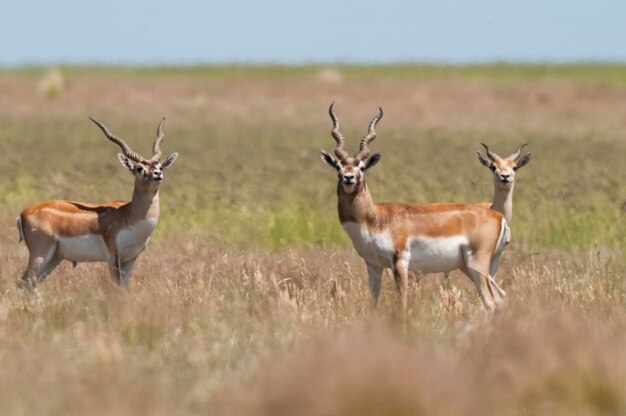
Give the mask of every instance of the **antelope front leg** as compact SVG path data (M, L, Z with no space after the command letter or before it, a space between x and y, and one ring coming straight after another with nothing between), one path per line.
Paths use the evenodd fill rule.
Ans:
M122 286L121 268L121 264L120 264L118 255L114 255L108 262L108 266L110 274L112 281L118 285Z
M408 279L408 266L409 262L405 259L403 259L401 254L395 254L393 262L393 272L399 299L400 308L403 318L405 317L407 308L407 301Z
M125 262L121 262L117 254L114 259L108 263L110 273L112 280L120 286L127 288L128 286L130 275L131 275L136 258L129 260Z
M382 267L376 266L371 264L367 264L369 283L369 287L373 302L374 306L377 306L378 301L380 293L382 279L383 269Z
M489 261L485 260L485 256L481 256L477 254L466 256L464 268L460 269L473 281L479 296L488 315L493 315L497 307L497 302L494 293L495 289L490 282L489 267Z
M137 258L135 258L122 263L120 263L119 276L120 274L120 285L124 287L128 287L129 281L133 268L135 262Z
M494 295L496 295L495 299L498 305L503 305L506 301L506 293L497 283L495 279L497 270L500 262L501 256L501 252L493 257L490 263L489 272L489 276L490 276L489 280L492 285L495 289Z

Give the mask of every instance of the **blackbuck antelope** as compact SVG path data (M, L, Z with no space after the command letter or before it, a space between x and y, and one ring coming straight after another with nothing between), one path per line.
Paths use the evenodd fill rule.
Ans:
M493 172L494 186L494 197L492 202L485 202L480 205L493 209L503 214L508 224L511 224L513 205L513 193L515 174L518 169L526 165L531 159L532 153L528 153L522 156L522 150L527 144L522 145L512 154L504 158L489 150L488 146L481 142L486 152L486 156L477 151L478 160Z
M476 205L447 203L413 205L391 202L375 204L365 182L365 173L380 160L380 152L370 156L369 143L376 138L375 128L383 115L382 108L371 122L367 134L361 141L359 151L351 158L344 148L345 140L339 130L339 122L333 111L334 102L328 110L333 124L332 135L337 144L335 151L338 161L322 149L322 160L338 172L338 210L340 222L352 241L357 252L366 262L369 278L369 285L374 304L378 301L384 267L392 269L402 311L406 311L408 269L415 268L427 272L446 272L457 269L462 270L473 282L486 310L492 312L505 301L506 294L492 278L498 266L501 254L508 241L508 226L502 214L496 211Z
M120 146L123 153L118 154L119 160L136 178L131 202L115 201L101 204L56 200L43 201L25 208L17 219L17 226L20 236L20 242L24 240L29 251L28 265L18 282L19 287L33 287L51 273L62 260L67 260L73 263L102 261L107 263L113 280L123 286L127 286L135 262L140 253L144 251L159 218L159 187L164 177L163 171L174 163L178 155L174 153L161 162L161 144L164 138L163 127L165 120L163 117L157 128L157 136L153 144L153 155L149 158L145 158L136 153L120 138L112 134L106 126L93 119L108 139Z
M495 210L503 214L509 227L512 219L513 199L513 190L515 174L516 170L526 165L530 160L532 153L528 153L522 156L521 151L527 144L522 145L512 154L505 158L502 158L490 150L486 144L480 143L485 148L487 156L477 151L477 155L480 162L491 170L494 176L494 197L492 202L484 202L476 204L477 205ZM443 275L446 279L450 276L448 272ZM491 277L495 278L495 275Z

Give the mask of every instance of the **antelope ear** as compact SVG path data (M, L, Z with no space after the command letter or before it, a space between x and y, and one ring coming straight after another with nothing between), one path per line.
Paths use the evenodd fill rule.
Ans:
M492 165L493 165L491 161L484 155L480 152L477 151L476 153L478 157L478 160L485 166L491 169Z
M339 162L336 160L325 151L324 150L320 150L321 156L321 158L324 162L338 171L339 171L340 167Z
M516 163L516 165L515 169L518 169L524 166L530 161L532 154L533 153L529 153L525 155Z
M378 163L381 157L381 153L377 152L370 157L368 159L365 163L365 169L366 171Z
M118 153L118 158L123 166L127 168L129 171L134 172L134 166L130 159L125 156L124 154L120 153Z
M174 153L172 153L161 165L161 169L165 169L172 165L176 160L178 156L178 153L176 152Z

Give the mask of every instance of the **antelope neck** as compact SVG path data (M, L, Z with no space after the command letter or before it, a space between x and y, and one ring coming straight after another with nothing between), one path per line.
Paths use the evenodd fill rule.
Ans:
M493 209L503 214L508 224L510 224L512 216L512 201L514 184L513 183L509 189L502 189L496 184L492 206L492 210Z
M140 190L137 184L134 189L132 199L128 207L128 214L130 222L133 222L148 218L153 218L158 219L159 215L159 194L158 190L153 192Z
M337 189L338 199L338 211L341 224L348 222L353 222L361 224L373 222L376 216L376 208L370 193L365 182L359 186L356 192L349 194L344 191L341 184L339 184Z

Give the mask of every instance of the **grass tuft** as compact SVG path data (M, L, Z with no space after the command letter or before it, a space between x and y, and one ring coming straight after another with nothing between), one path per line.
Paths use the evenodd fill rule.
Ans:
M40 95L45 98L49 100L57 99L64 92L65 88L65 79L60 69L54 68L47 72L41 80L38 85L37 90Z

